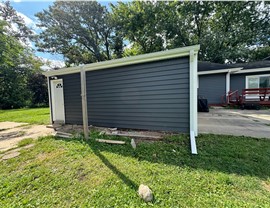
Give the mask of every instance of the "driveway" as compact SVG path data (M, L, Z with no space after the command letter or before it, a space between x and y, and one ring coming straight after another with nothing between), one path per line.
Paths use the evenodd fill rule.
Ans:
M233 109L216 108L212 109L211 108L209 113L204 113L200 112L198 115L199 129L199 133L207 133L220 134L240 136L247 136L259 138L270 138L270 110L245 110Z

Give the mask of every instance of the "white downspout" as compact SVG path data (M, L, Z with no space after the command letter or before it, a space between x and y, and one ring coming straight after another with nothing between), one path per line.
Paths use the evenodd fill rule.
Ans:
M197 113L198 109L197 104L197 89L198 85L197 64L197 53L194 52L194 50L191 50L190 53L189 66L190 64L190 79L189 77L190 85L190 133L191 153L193 154L197 154L196 140L195 138L198 134L198 118Z
M230 87L230 78L231 70L228 70L227 74L226 75L226 99L227 103L229 103L229 99L228 101L227 97L229 95Z

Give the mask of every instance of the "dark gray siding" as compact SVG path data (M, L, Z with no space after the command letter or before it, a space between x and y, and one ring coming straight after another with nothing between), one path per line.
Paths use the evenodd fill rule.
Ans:
M115 68L86 72L88 109L89 124L99 126L123 128L158 130L172 131L189 132L189 58L179 58L167 60Z
M237 74L239 75L235 74L236 75L231 74L230 81L230 90L233 91L238 90L238 91L241 95L242 89L244 89L246 88L245 85L246 74Z
M231 81L230 79L231 83L230 82L231 91L239 90L238 91L240 95L242 93L242 89L245 89L246 87L246 76L258 75L263 74L270 74L270 72L258 72L260 73L256 72L258 73L253 73L237 74L231 74Z
M61 76L58 77L63 79L64 98L65 110L65 123L68 124L82 124L82 109L81 94L80 73L75 73L77 74L73 74Z
M204 75L200 75L199 78L199 86L198 95L203 97L207 99L208 100L208 104L221 104L221 98L226 92L226 74L224 73L219 73L221 74Z

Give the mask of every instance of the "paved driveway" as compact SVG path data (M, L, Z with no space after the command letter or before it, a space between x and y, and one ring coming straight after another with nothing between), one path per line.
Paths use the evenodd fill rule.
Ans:
M221 134L241 136L249 136L259 138L270 138L270 110L246 110L230 109L217 108L211 109L209 113L199 113L198 115L199 129L199 133L208 133Z

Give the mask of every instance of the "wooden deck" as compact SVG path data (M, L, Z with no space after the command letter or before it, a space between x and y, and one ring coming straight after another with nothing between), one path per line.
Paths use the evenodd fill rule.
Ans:
M255 105L266 106L270 106L270 88L253 88L249 89L243 89L241 94L240 96L238 90L234 91L230 91L226 97L226 104L233 105L237 105L241 106L246 105ZM222 98L223 100L225 99L223 98Z

